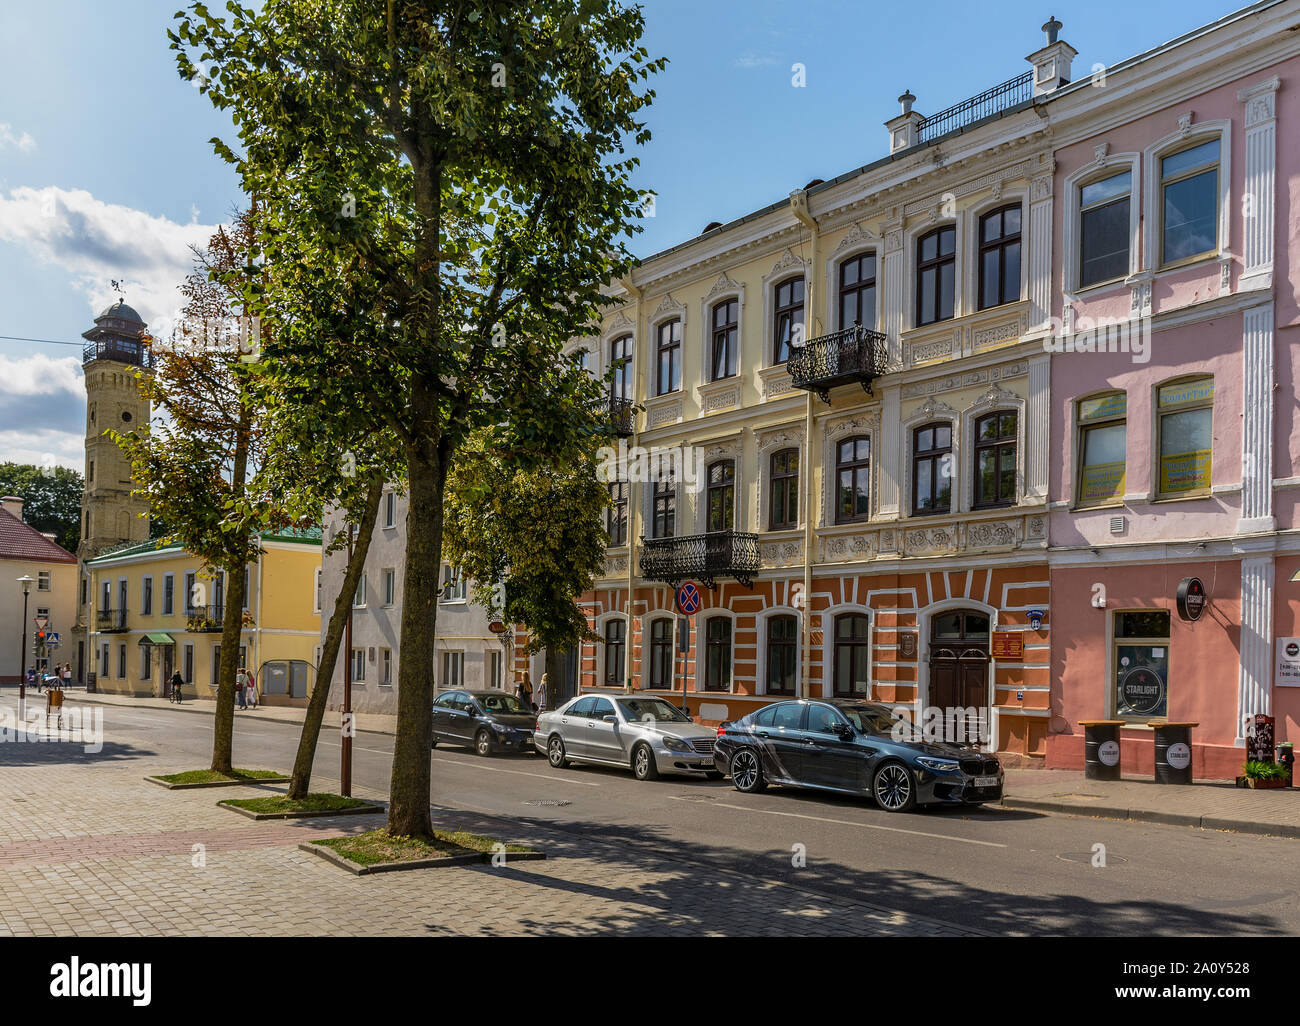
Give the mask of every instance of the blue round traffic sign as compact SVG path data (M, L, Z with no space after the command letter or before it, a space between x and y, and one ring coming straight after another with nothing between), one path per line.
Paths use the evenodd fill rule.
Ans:
M691 615L698 611L702 604L702 598L696 583L688 581L683 583L678 589L676 595L676 601L679 611L687 615Z

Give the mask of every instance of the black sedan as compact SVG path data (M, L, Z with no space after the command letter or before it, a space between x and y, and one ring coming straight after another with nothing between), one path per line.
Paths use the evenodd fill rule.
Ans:
M432 744L435 748L440 741L473 747L479 755L486 756L499 752L533 752L532 738L536 723L536 714L512 695L497 690L452 690L438 696L432 707Z
M769 705L744 718L720 725L714 751L716 769L730 776L736 789L749 793L760 791L770 783L870 796L887 812L907 812L919 804L976 805L1002 799L1003 771L998 759L974 750L921 740L907 721L900 722L888 707L862 700L790 700Z

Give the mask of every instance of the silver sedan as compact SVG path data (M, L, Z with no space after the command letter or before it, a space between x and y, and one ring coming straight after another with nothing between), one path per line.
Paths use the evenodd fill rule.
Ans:
M652 780L666 772L719 778L712 756L717 730L699 725L662 698L636 695L580 695L555 710L540 714L533 737L535 748L546 755L551 765L560 768L572 763L590 763L631 768L638 780Z

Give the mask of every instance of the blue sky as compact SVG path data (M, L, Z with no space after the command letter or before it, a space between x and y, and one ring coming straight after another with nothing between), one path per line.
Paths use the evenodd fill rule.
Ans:
M1023 57L1043 43L1039 26L1053 13L1065 24L1061 36L1080 51L1074 75L1135 55L1242 6L1225 0L1106 0L1069 7L1000 0L994 13L968 2L889 3L835 0L647 0L645 45L671 62L653 84L658 96L648 116L655 138L642 152L638 186L658 192L655 214L633 246L642 256L688 239L713 220L726 221L777 200L815 177L828 178L883 156L887 142L883 122L898 112L896 97L910 87L922 113L933 113L1029 68ZM194 88L177 77L165 33L179 0L45 0L38 4L5 3L0 30L8 44L0 70L0 335L75 341L113 296L109 278L125 279L127 299L157 328L175 309L175 287L189 266L189 244L202 242L241 200L235 176L212 154L209 137L231 134L229 124ZM0 340L0 460L64 463L80 469L84 402L76 348ZM803 64L806 86L791 85L795 63Z

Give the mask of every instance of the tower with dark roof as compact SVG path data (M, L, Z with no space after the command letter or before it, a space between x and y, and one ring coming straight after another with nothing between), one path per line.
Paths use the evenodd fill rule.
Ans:
M126 432L149 426L150 402L141 394L139 376L152 372L152 354L147 340L145 322L135 310L120 299L95 318L94 327L84 333L83 368L87 398L85 449L85 483L83 492L81 541L77 554L82 562L115 545L145 541L149 536L148 503L133 495L129 461L106 431L113 429Z

